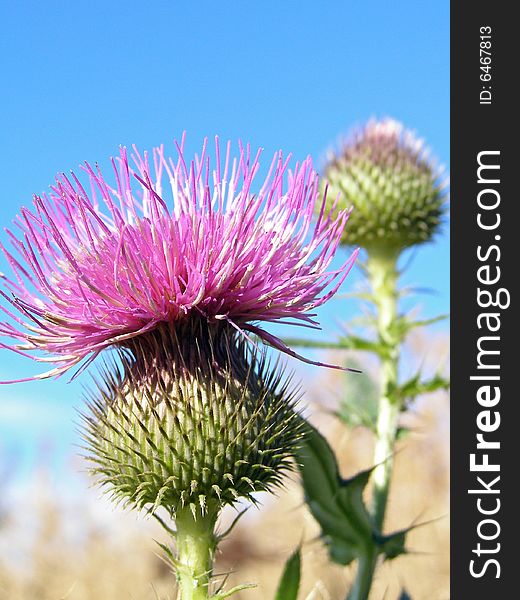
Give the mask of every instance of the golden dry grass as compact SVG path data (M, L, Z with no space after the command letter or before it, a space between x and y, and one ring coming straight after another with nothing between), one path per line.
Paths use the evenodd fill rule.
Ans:
M162 532L152 522L136 522L134 515L114 512L109 525L92 516L93 494L86 494L67 507L50 484L42 483L32 508L6 507L4 517L0 522L0 600L166 600L175 598L174 580L167 568L155 554L156 550L152 537L164 539ZM398 446L387 521L388 531L406 527L413 522L434 521L413 531L408 538L410 554L384 564L379 570L370 600L396 600L403 586L414 600L447 600L449 596L449 524L447 516L449 491L448 418L449 405L446 393L438 393L420 400L406 417L413 430ZM253 581L258 587L236 594L237 600L272 600L284 562L299 543L303 541L303 576L300 600L341 600L345 598L355 569L330 565L321 542L317 539L318 529L305 507L298 481L290 481L286 490L273 497L264 499L261 509L250 509L228 538L222 543L216 566L216 573L232 572L227 585ZM317 393L324 382L318 382L310 391L312 418L337 451L343 476L347 476L369 466L373 440L369 431L360 428L348 430L324 410ZM436 356L445 346L445 339L429 345ZM413 350L425 349L421 339ZM223 519L229 521L234 513L229 510Z

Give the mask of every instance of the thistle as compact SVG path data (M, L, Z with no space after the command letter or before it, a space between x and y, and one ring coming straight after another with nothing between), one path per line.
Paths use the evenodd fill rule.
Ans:
M392 250L398 250L430 240L438 229L440 224L445 200L444 183L441 172L430 159L423 142L401 124L391 119L369 121L365 127L357 131L346 140L339 151L330 153L324 171L324 178L329 184L329 196L334 198L339 195L339 207L354 205L355 209L350 217L348 232L343 238L343 242L368 248L382 247Z
M76 376L104 350L115 349L115 358L108 358L89 397L83 430L97 480L119 501L155 513L163 506L176 523L177 555L172 555L182 600L208 598L213 554L216 546L215 523L221 507L279 484L301 437L301 421L294 409L298 393L280 367L272 366L250 335L294 357L298 355L257 323L262 322L294 322L317 328L313 311L335 293L352 267L356 251L339 270L328 270L349 213L343 210L334 217L318 197L318 179L308 158L289 172L287 159L276 153L267 176L256 195L251 191L261 155L252 156L248 145L231 161L229 143L222 163L218 139L212 168L205 143L201 155L187 165L180 143L177 160L165 157L162 147L141 156L134 147L133 167L124 148L113 162L114 183L111 187L98 168L84 165L90 180L90 196L76 176L58 176L49 196L34 198L34 211L23 209L16 222L24 238L8 232L18 257L2 247L15 275L4 282L14 297L1 292L14 309L2 308L12 319L0 331L16 343L3 346L57 366L36 378L59 376L76 366ZM316 209L320 215L314 226L311 222ZM168 179L170 191L163 190L163 180Z
M394 448L398 433L399 417L409 401L424 392L448 386L444 378L437 376L430 380L422 381L420 373L401 385L399 379L400 351L408 332L431 321L417 321L398 312L398 302L400 295L398 261L403 251L408 248L431 240L439 229L445 209L446 195L442 171L433 164L422 141L397 121L386 119L381 121L370 121L346 141L338 152L329 155L324 171L329 197L337 198L338 208L353 206L347 236L343 235L341 243L345 245L357 244L364 249L366 257L365 270L371 289L363 298L372 302L375 309L368 319L375 332L375 339L365 339L364 334L346 336L336 346L374 352L380 360L379 394L377 413L371 425L375 433L374 468L346 482L338 476L331 493L323 495L327 504L331 494L336 498L364 489L370 473L372 482L372 500L370 508L361 507L351 513L344 511L344 522L355 530L345 547L345 536L339 533L340 545L334 543L335 532L341 530L338 519L332 525L316 499L322 492L315 484L316 477L307 477L307 496L313 498L311 509L322 525L322 530L327 532L332 558L344 565L357 558L358 564L356 580L347 600L364 600L368 598L377 564L381 557L390 558L405 552L404 532L383 536L386 510L393 465ZM316 434L314 442L321 448L319 460L324 461L326 443ZM391 540L396 543L388 554L383 545ZM301 461L305 471L310 466Z

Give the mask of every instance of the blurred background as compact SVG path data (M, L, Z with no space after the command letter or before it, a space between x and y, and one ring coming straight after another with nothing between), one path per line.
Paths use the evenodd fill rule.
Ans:
M327 150L352 128L372 117L393 116L424 138L441 164L449 165L449 3L402 0L398 3L341 1L185 2L173 1L49 2L0 3L0 65L3 87L0 97L0 223L6 228L22 206L47 189L57 172L76 169L84 159L106 167L120 145L136 144L144 150L163 143L174 153L173 140L187 131L187 155L199 149L205 136L248 141L264 148L264 164L279 147L299 160L311 154L319 171ZM163 535L145 519L113 509L91 484L84 472L77 426L83 386L89 382L88 374L74 380L32 382L0 387L0 599L15 600L174 598L171 576L158 558L151 538ZM396 599L403 584L415 599L448 599L448 400L443 392L419 399L408 412L412 433L400 443L390 503L389 530L436 518L410 535L411 554L388 563L380 570L372 598ZM271 599L286 557L304 539L304 578L301 598L342 599L353 572L329 566L312 519L304 507L297 481L275 498L265 498L262 508L250 510L223 547L217 570L238 572L231 580L256 582L259 588L242 593L243 599ZM371 433L333 417L354 385L351 376L291 363L306 390L305 411L336 448L345 477L370 464ZM405 256L403 284L421 287L426 292L407 301L426 319L449 311L449 253L447 225L435 241ZM441 322L411 337L402 370L410 374L420 362L433 373L447 364L448 324ZM318 313L323 327L312 339L333 339L344 321L359 313L359 304L343 295L360 287L361 275L354 269L337 297ZM0 381L41 373L41 366L0 349ZM361 356L320 354L320 359L360 363L368 375L376 368ZM277 327L276 334L297 335L297 329ZM0 271L10 270L2 256ZM339 251L338 264L345 259L345 250Z

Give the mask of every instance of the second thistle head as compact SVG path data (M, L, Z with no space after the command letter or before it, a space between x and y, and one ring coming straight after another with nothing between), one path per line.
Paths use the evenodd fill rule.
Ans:
M344 238L345 243L358 245L368 249L385 249L393 252L430 240L438 229L444 212L445 186L441 173L430 158L423 142L400 123L390 118L379 121L372 120L345 141L339 151L330 153L324 171L324 177L329 182L328 197L333 200L339 195L339 207L354 206Z

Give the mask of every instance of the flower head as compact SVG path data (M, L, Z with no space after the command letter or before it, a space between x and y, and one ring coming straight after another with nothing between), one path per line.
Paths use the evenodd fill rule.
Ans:
M400 123L390 118L379 121L372 120L346 140L338 153L331 152L323 173L329 184L329 198L340 197L339 207L355 206L349 221L348 234L342 240L346 243L392 251L398 251L409 246L427 241L434 235L440 224L446 198L441 171L433 164L422 141Z
M260 152L252 156L249 146L241 147L237 158L231 159L229 142L222 158L217 138L213 166L205 142L201 154L188 164L183 155L184 139L175 160L165 156L162 146L142 155L135 148L130 160L124 148L113 162L113 183L104 178L99 168L84 164L90 181L90 194L76 176L59 175L49 195L34 198L34 209L23 208L15 222L18 232L8 232L14 251L2 247L14 275L3 280L13 297L0 290L15 310L4 309L15 322L1 324L0 332L16 342L8 347L38 360L56 363L57 367L38 377L57 376L83 361L84 366L108 346L124 347L133 339L167 324L180 324L199 318L211 323L225 322L246 336L250 331L277 348L295 354L255 322L292 322L316 327L313 311L335 293L355 260L355 252L339 270L328 270L349 213L343 209L333 218L318 199L318 180L309 157L290 172L281 152L276 154L266 177L256 194L252 188L259 169ZM43 351L46 356L26 354L31 351ZM319 214L316 224L311 223L315 211Z

